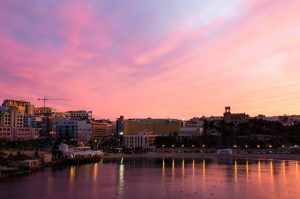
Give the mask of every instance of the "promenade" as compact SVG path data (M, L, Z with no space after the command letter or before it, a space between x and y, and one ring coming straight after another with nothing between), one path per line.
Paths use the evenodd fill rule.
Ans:
M300 161L300 154L243 154L235 153L231 155L226 154L206 153L175 153L153 152L149 152L147 153L134 153L130 154L118 153L109 153L104 156L104 158L202 158L204 159L208 158L217 159L239 159L258 160L295 160Z

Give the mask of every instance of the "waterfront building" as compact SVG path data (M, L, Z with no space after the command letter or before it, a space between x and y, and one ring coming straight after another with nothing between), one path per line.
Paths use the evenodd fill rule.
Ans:
M155 147L154 144L155 138L158 136L152 132L144 131L133 135L124 135L124 141L123 143L124 147L131 148L141 148L144 150L152 151Z
M92 133L92 126L90 122L84 120L80 120L69 118L53 118L52 121L52 131L56 133L56 135L66 138L72 138L78 141L81 141L86 142L90 141Z
M146 119L131 119L123 120L123 131L124 135L135 135L141 132L142 132L146 131L151 132L157 135L170 135L175 133L179 133L182 125L182 121L181 120L171 119L156 119L148 118Z

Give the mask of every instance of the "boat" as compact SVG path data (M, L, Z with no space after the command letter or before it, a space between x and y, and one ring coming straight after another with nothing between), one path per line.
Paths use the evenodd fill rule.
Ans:
M90 150L85 150L83 151L70 151L65 153L64 156L64 161L65 159L66 163L73 164L79 164L91 162L96 162L100 160L104 155L104 152L101 150L96 151Z

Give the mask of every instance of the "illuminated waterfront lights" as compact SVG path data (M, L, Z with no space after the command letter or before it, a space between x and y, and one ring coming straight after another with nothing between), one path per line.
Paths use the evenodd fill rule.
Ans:
M165 174L165 159L163 159L162 162L162 175L164 178Z
M194 178L195 174L195 160L193 158L192 163L192 175Z
M186 160L182 159L182 177L186 176L185 175L185 161Z
M175 175L175 160L173 158L172 163L172 177L176 176Z
M234 164L234 179L235 183L237 183L238 175L238 169L237 162L235 159Z
M205 180L206 168L206 162L204 159L202 162L202 172L203 180Z
M248 180L249 172L249 164L247 159L246 162L246 176Z

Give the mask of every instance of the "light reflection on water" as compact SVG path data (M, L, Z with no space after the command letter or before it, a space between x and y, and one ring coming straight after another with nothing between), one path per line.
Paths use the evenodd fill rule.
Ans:
M122 158L121 163L119 166L119 181L118 192L121 196L122 195L124 190L123 191L124 187L124 171L125 173L124 165L123 160Z
M299 198L300 193L299 166L299 161L247 160L226 160L198 159L156 159L129 159L107 160L93 164L73 166L57 169L48 168L26 176L16 177L0 182L0 198L72 198L76 199L87 198L121 198L125 199L134 198L229 198Z

